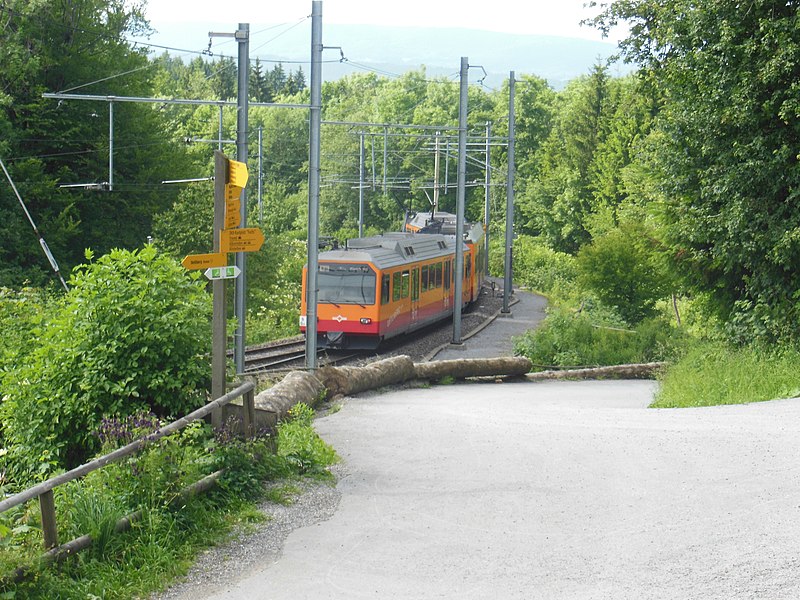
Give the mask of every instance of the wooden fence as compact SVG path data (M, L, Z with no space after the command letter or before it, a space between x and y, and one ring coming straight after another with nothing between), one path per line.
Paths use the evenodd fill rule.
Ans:
M133 454L146 445L180 430L190 424L211 414L214 422L221 422L222 408L237 398L243 397L243 420L244 436L249 437L253 436L255 419L254 394L255 383L245 382L230 392L195 411L123 447L14 495L0 501L0 513L38 497L39 499L45 550L54 556L59 554L56 514L53 490L57 487L80 478L107 465L118 461ZM76 543L83 538L63 544L65 548L74 549L84 544Z

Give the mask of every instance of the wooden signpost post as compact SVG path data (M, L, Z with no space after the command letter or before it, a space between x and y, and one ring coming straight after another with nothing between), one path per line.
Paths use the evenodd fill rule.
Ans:
M182 265L189 270L204 270L206 277L212 281L213 312L212 323L212 396L215 400L226 394L226 349L227 331L226 280L238 277L241 273L239 267L228 265L228 253L259 251L264 241L264 234L257 228L241 228L241 195L249 177L246 164L228 159L222 152L215 151L215 191L213 237L213 253L190 255L183 258ZM220 408L212 412L212 426L222 427L222 413Z

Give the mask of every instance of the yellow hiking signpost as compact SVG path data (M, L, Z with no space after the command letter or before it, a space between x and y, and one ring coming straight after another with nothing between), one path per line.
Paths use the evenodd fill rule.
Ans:
M210 254L206 254L188 255L183 259L182 264L187 270L200 270L210 268L222 267L227 265L227 255L224 253L214 253Z
M187 255L181 263L188 270L204 270L204 274L212 283L213 308L212 329L212 394L214 398L222 397L226 391L226 374L227 312L225 286L227 281L244 275L238 266L228 265L228 253L251 252L258 251L264 243L264 235L259 228L241 228L241 197L248 180L248 171L245 163L228 159L223 153L215 151L215 183L213 235L214 245L212 254ZM215 410L212 414L212 425L222 426L222 410Z
M220 232L220 244L222 252L249 252L258 251L262 246L265 239L261 230L257 228L237 228L235 229L227 229Z

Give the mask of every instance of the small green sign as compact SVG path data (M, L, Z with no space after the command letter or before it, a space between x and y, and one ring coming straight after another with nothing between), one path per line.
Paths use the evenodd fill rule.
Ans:
M240 275L241 271L237 266L226 266L224 267L218 267L210 268L205 271L205 275L209 280L230 279L234 279Z

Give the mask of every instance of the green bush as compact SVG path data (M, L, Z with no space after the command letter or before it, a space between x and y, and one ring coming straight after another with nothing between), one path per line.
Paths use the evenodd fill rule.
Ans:
M671 326L666 320L658 318L642 322L636 329L628 330L595 324L589 315L563 310L549 310L548 316L538 329L530 331L515 339L515 353L529 358L538 370L554 367L589 367L648 362L671 359L679 352L685 342L685 334Z
M0 287L0 339L4 340L0 348L0 377L5 372L26 361L26 357L36 345L36 340L41 334L47 319L48 314L55 297L45 290L34 288L24 288L20 290L15 290ZM0 379L0 397L2 394L2 384Z
M77 465L99 447L91 433L105 416L131 414L144 408L162 416L184 413L204 403L209 373L208 367L210 299L196 275L187 276L185 270L168 257L159 256L151 245L137 252L118 250L76 269L70 281L71 288L50 319L25 362L6 374L3 388L5 396L0 412L7 453L3 458L5 471L22 483L48 474L53 468Z
M536 238L528 236L520 236L515 239L513 249L513 276L516 284L548 295L557 294L571 287L575 276L574 257L551 249L542 241ZM501 246L499 250L492 251L490 259L490 269L492 273L498 276L503 273L504 265L504 255L502 251L502 242L496 241Z
M312 426L314 411L305 404L299 403L289 411L289 419L281 423L278 428L278 455L285 458L300 474L323 474L326 467L338 461L337 453L317 435Z
M307 248L305 241L297 239L294 234L282 234L269 241L270 247L255 254L248 262L250 288L246 332L248 343L258 343L299 334L299 311L302 280L302 270L306 260Z
M607 233L581 249L577 256L578 283L583 288L595 293L601 302L616 309L627 323L635 324L656 314L656 302L670 293L670 279L659 258L649 247L646 232L639 226L627 225Z

